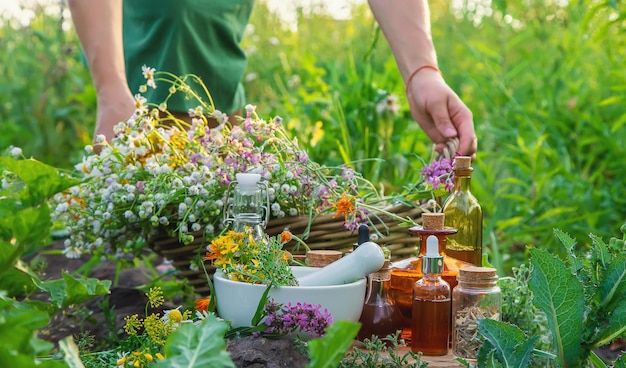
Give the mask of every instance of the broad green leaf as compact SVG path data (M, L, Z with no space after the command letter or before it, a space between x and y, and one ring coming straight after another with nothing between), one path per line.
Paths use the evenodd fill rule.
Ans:
M93 278L75 278L63 271L62 279L50 280L38 284L37 286L50 294L50 300L59 308L64 308L68 306L86 301L94 297L108 294L111 283L111 280L100 280Z
M552 334L553 343L556 349L557 359L563 367L570 366L574 367L579 365L581 357L582 331L582 323L584 311L584 300L583 287L575 276L569 271L564 263L544 250L531 249L531 262L533 269L529 285L534 297L534 304L546 314L548 325Z
M69 368L84 368L80 355L79 349L71 335L59 341L59 348L64 354L64 360Z
M490 347L494 350L494 356L503 366L508 368L517 367L527 367L531 357L534 346L539 338L536 336L529 339L525 335L518 327L502 322L490 319L480 319L478 322L480 334L489 342Z
M45 204L38 207L28 208L23 209L11 216L0 218L0 228L7 229L17 242L23 246L23 252L29 252L41 247L49 245L50 231L52 224L50 217L50 211L48 206Z
M198 326L190 324L184 324L171 334L168 338L165 347L165 353L166 359L159 362L158 367L176 368L199 367L213 368L230 367L235 367L230 356L226 350L226 343L224 337L227 327L226 323L217 319L213 314L209 314L202 324Z
M23 181L26 187L21 198L25 206L34 206L40 204L57 193L79 183L81 180L62 175L58 169L33 159L22 160L18 160L8 157L0 157L0 165L16 175Z
M6 290L8 295L12 297L23 295L26 293L32 292L36 290L35 284L33 282L33 278L26 273L14 268L11 268L0 274L0 289Z
M350 347L360 328L360 323L355 323L341 320L335 322L328 327L324 336L318 339L311 340L308 347L311 358L310 363L305 367L310 368L334 368L340 363L349 347Z
M23 354L17 354L9 348L5 346L0 346L0 367L9 367L32 368L38 368L40 367L32 356L27 355Z
M477 361L476 366L479 368L501 368L504 366L495 358L495 348L486 340L481 347L477 355ZM471 364L467 366L472 367Z
M610 309L617 305L622 305L626 304L626 254L621 254L614 258L604 273L604 277L601 281L600 287L601 307L606 307Z
M0 327L0 337L1 345L11 351L17 352L31 356L32 361L37 354L46 354L54 347L51 343L38 339L35 334L38 329L48 324L49 318L47 313L23 307L20 303L15 303L14 305L1 310ZM8 365L12 367L17 365Z

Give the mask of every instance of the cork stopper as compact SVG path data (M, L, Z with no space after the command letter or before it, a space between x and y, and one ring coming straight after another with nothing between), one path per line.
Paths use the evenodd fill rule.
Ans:
M306 261L307 265L311 267L324 267L333 262L342 258L343 253L339 251L329 250L312 250L307 252Z
M458 156L454 158L454 168L457 169L469 169L471 166L471 157L467 156Z
M473 283L486 282L490 282L494 281L498 279L497 272L495 268L488 267L470 266L460 268L458 278L459 282L468 282Z
M444 213L423 213L421 216L423 229L426 230L444 230Z

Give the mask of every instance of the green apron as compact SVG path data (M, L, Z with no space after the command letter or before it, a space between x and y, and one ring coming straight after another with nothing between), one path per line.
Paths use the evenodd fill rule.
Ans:
M246 68L246 55L240 44L254 4L254 0L123 0L123 35L127 78L132 94L139 93L139 86L147 84L142 74L143 65L180 76L186 74L197 74L206 85L218 110L230 114L243 107L244 101L244 92L241 81ZM178 93L167 101L167 108L172 111L186 111L197 106L197 101L185 99L184 94ZM168 95L169 84L157 81L157 89L149 88L144 95L149 102L162 103ZM195 91L201 92L197 85L190 84ZM202 92L201 97L206 98Z

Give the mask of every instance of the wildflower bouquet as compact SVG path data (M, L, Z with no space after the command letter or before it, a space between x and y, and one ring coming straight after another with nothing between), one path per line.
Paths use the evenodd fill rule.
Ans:
M290 253L282 248L293 238L292 234L288 231L273 237L266 236L262 239L256 239L251 232L236 232L231 230L211 241L204 259L212 262L215 267L223 272L224 276L230 280L258 284L263 284L279 286L292 286L297 285L297 281L291 270L290 263L293 259Z
M173 236L177 236L182 244L189 244L199 235L211 240L223 230L224 205L229 188L238 172L259 173L268 184L271 217L308 216L334 211L337 203L341 203L346 229L354 230L367 219L365 203L367 199L381 200L372 185L348 167L329 168L312 161L304 151L299 148L297 139L289 139L280 117L267 122L256 115L254 106L246 105L246 113L238 125L231 125L227 115L213 108L210 95L205 89L205 98L187 86L188 79L202 85L201 80L194 75L178 76L145 68L146 88L154 86L154 78L171 82L170 94L181 93L198 102L198 106L188 111L189 119L178 118L167 110L167 99L161 104L150 103L140 94L135 95L136 109L134 116L114 126L115 137L109 142L102 135L96 138L97 151L92 145L85 148L86 155L76 168L83 181L78 185L55 197L53 219L62 223L70 234L65 243L65 254L70 257L92 252L130 258L139 253L151 237L164 231ZM210 127L209 117L218 121L217 127Z

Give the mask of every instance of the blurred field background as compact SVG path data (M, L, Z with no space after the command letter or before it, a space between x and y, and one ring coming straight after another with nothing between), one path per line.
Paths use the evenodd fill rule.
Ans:
M582 246L588 245L590 232L606 239L619 234L618 229L626 219L626 188L624 176L626 145L626 25L623 1L524 1L451 0L431 2L433 34L443 75L474 113L480 149L475 163L472 187L484 210L484 242L491 263L504 273L527 259L526 244L561 252L551 230L558 227L577 239ZM350 19L337 19L322 5L294 9L293 22L287 22L259 0L245 42L250 59L246 82L248 99L267 118L280 115L314 160L329 164L352 162L365 177L392 192L417 181L423 162L432 160L431 144L410 116L403 92L404 87L388 47L366 4L352 5ZM3 79L0 85L0 149L19 145L26 155L68 170L81 159L83 145L90 143L95 119L96 101L89 74L80 58L80 46L73 30L65 4L56 1L54 9L28 5L32 20L27 24L5 13L0 20L0 63ZM387 99L397 99L398 112L381 109Z

